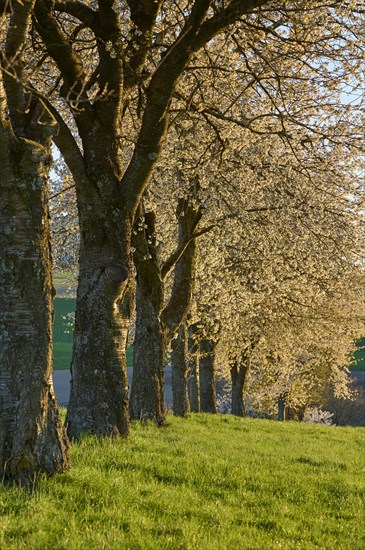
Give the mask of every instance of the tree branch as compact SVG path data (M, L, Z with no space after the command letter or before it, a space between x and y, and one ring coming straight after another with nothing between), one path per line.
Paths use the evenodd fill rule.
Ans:
M64 83L62 90L62 95L70 100L70 105L80 132L81 137L88 133L92 119L93 113L93 109L85 93L84 84L86 81L86 75L80 56L74 52L71 45L61 30L56 19L48 6L44 0L37 0L35 7L36 26L49 54L56 64L61 73Z
M176 211L178 218L182 213L189 218L188 222L185 224L186 226L182 232L181 241L176 249L165 262L161 269L161 276L163 281L172 268L182 257L187 248L192 241L200 235L194 232L203 215L203 210L202 206L194 210L186 199L180 199Z
M221 31L231 25L241 17L241 16L252 13L253 10L261 6L271 3L271 0L232 0L227 7L203 23L200 29L199 33L196 37L192 46L194 53Z
M25 124L26 104L27 100L25 96L23 87L19 82L26 82L23 62L25 43L27 38L35 0L23 3L17 1L12 7L12 13L6 38L5 55L1 59L1 63L2 69L5 69L4 76L4 82L7 98L7 103L14 131L20 135L25 135ZM14 73L16 79L11 77L9 73Z
M53 137L53 141L60 151L72 175L75 182L85 182L87 178L83 156L68 126L56 108L46 98L42 98L41 100L58 125L58 132Z
M152 170L159 156L163 138L167 129L167 118L168 110L176 84L177 80L182 73L192 53L191 44L199 30L210 4L209 0L197 0L194 4L191 14L179 36L163 58L152 76L147 92L147 100L139 136L132 158L122 180L122 185L125 190L125 196L124 205L134 213L141 199L144 189L148 182Z
M139 79L145 62L148 51L152 43L153 29L163 0L150 1L152 0L127 0L131 13L131 19L136 26L136 28L125 52L125 58L129 59L129 63L125 63L124 81L124 85L127 90L133 87Z

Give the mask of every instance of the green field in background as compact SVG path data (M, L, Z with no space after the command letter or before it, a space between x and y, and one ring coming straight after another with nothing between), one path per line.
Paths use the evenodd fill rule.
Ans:
M54 367L55 370L68 369L70 368L72 352L72 348L73 332L72 327L68 326L70 319L66 315L75 311L76 304L76 300L71 298L58 298L56 297L54 301L54 316L53 339L53 345Z

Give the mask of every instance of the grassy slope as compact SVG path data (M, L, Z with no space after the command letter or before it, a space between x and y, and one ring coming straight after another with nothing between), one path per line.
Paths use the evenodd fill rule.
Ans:
M170 419L168 428L134 425L129 440L98 440L88 436L72 448L72 469L69 474L41 480L32 491L0 487L0 506L2 517L0 528L0 548L109 549L266 549L339 549L358 550L365 548L364 509L365 429L322 427L307 424L281 423L224 416L195 415L188 419Z

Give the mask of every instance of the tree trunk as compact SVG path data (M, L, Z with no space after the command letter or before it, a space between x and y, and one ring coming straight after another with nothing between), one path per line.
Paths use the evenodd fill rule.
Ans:
M82 240L80 254L80 269L75 322L70 397L66 421L69 438L75 439L82 433L93 433L97 435L127 435L129 430L128 397L128 382L126 370L126 346L128 333L130 312L128 280L128 273L124 263L119 260L121 248L117 246L113 249L108 242L104 242L104 248L89 246L93 239L93 235L89 226L87 241Z
M51 267L49 217L47 201L47 181L50 150L24 138L17 139L2 125L0 119L0 156L2 171L0 182L1 203L0 208L0 425L0 479L15 479L23 483L33 479L38 471L50 473L65 471L69 466L69 442L59 417L52 381L52 342L53 292L51 276Z
M194 337L195 332L196 333L196 325L190 325L188 331L188 386L190 406L192 412L200 413L200 388L199 365L199 347Z
M199 364L200 374L200 402L201 412L217 413L216 400L216 389L215 366L215 352L216 342L207 339L200 342L200 360Z
M133 375L130 399L130 413L132 419L143 420L155 420L159 425L164 422L165 415L164 392L164 368L166 353L165 338L157 315L149 298L145 299L145 294L142 288L137 283L136 294L136 308L137 312L136 327L136 333L134 342Z
M130 414L133 419L144 420L155 420L159 425L164 422L165 415L164 394L164 368L166 349L164 335L159 320L159 316L154 309L150 297L145 295L141 286L137 284L136 295L136 308L137 312L136 327L136 334L134 342L133 375L130 403Z
M277 419L280 421L284 421L285 419L285 398L281 396L279 396L278 401L278 414Z
M248 370L248 365L241 362L238 365L237 361L231 368L232 396L232 405L231 414L238 416L245 416L245 411L243 395L245 381Z
M137 274L136 281L136 330L134 342L133 375L130 399L130 413L132 419L143 420L155 420L159 424L163 424L165 417L164 380L164 370L167 347L167 339L160 318L163 302L163 282L161 276L161 271L157 256L155 236L155 216L153 212L149 212L137 219L133 239L133 244L136 249L134 259Z
M287 421L291 420L293 416L293 413L291 408L287 406L286 405L284 412L284 420Z
M197 247L196 240L193 235L202 216L202 208L192 206L188 199L180 199L177 206L176 211L179 227L178 251L183 250L176 263L174 273L174 280L170 299L162 314L162 319L168 330L169 338L172 339L178 330L177 338L172 341L172 374L173 396L173 411L176 416L185 416L190 410L188 391L188 357L186 329L186 321L191 309Z
M190 406L188 394L188 369L187 358L188 354L186 332L186 327L182 323L176 336L172 341L172 352L171 356L172 378L173 406L173 412L175 416L183 417L190 412Z
M155 216L153 212L143 213L141 207L134 229L133 244L135 249L134 260L137 273L136 284L136 331L134 347L133 377L130 404L131 417L135 419L154 419L160 424L164 422L165 415L164 394L164 369L166 355L169 343L190 309L196 250L196 245L191 236L201 217L201 209L195 209L185 200L180 200L177 209L179 224L179 254L174 253L164 266L160 266L156 245L155 232ZM164 297L164 277L175 264L174 281L171 296L167 305L162 312ZM175 385L175 397L182 403L186 400L182 384ZM182 389L184 394L177 396L178 387ZM184 211L184 216L179 215Z

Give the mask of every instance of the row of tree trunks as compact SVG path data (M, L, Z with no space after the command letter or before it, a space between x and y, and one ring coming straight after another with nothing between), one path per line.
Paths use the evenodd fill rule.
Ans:
M177 339L176 337L172 344L172 359L171 357L173 392L173 411L175 415L183 416L190 410L194 412L208 412L213 413L217 412L216 397L216 380L215 353L216 343L211 340L204 340L198 344L193 337L196 330L194 326L190 327L190 340L187 336L187 329L181 325ZM244 395L245 384L249 367L249 358L246 352L239 361L233 363L230 370L232 387L231 398L231 414L238 416L245 416Z
M161 23L161 2L145 2L149 9L142 9L139 2L128 2L129 12L121 19L120 10L109 2L100 2L92 8L76 9L74 3L36 0L33 18L48 55L59 70L56 80L61 82L58 99L65 99L73 117L82 146L73 137L74 128L51 103L46 103L59 125L57 143L75 179L81 235L80 266L80 286L77 297L76 321L70 402L67 423L69 434L73 438L84 432L92 432L100 435L127 434L129 421L126 394L126 374L124 350L129 314L124 306L133 284L131 237L136 212L162 148L169 122L169 109L177 83L192 56L217 34L236 21L241 14L248 13L261 4L263 0L239 4L238 8L222 8L222 13L207 16L210 9L210 2L194 2L183 18L187 17L179 36L172 40L145 87L144 101L131 104L141 112L141 123L130 160L125 167L122 162L130 153L121 149L126 128L122 128L123 117L133 96L139 96L145 62L153 45L154 28ZM135 365L136 386L132 389L131 410L133 418L154 418L160 423L164 416L163 379L164 350L188 311L189 278L184 276L174 298L174 305L163 318L154 305L144 303L149 281L140 282L148 270L140 269L137 281L142 287L137 293L139 315ZM90 80L90 60L73 45L63 23L62 12L77 18L94 36L98 60ZM110 51L109 43L118 48L124 40L125 22L136 30L135 38L130 40L123 56ZM139 352L139 344L148 333L145 352ZM149 376L142 375L139 366L144 360ZM127 281L119 271L127 269Z
M190 309L194 276L196 252L196 245L193 233L201 217L201 210L193 207L188 200L181 199L176 210L179 227L178 253L174 253L164 266L160 264L156 244L155 214L151 212L143 213L141 207L137 216L134 229L133 244L135 249L134 258L136 270L136 331L134 343L133 375L130 402L130 412L133 419L155 420L160 425L165 419L164 384L164 369L169 345L172 340L173 385L174 401L176 405L176 414L185 415L189 409L187 390L187 374L185 344L179 345L183 329L179 333L179 327L183 326ZM170 299L164 310L164 279L168 272L167 264L171 269L174 265L174 280ZM183 353L184 360L174 356ZM178 337L173 338L178 331Z
M212 340L202 340L199 345L192 337L188 338L188 332L185 325L181 325L178 334L172 343L171 365L172 369L173 411L176 416L184 416L189 412L202 412L217 413L216 394L216 380L215 351L216 343Z

